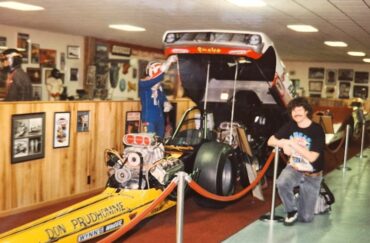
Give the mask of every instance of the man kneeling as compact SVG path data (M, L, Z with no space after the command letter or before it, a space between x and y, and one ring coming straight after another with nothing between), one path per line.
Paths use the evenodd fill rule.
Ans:
M313 220L316 201L319 195L321 180L322 182L322 172L324 165L325 134L321 126L311 120L312 114L312 108L306 99L301 96L290 101L288 105L288 110L292 120L286 124L275 134L269 138L267 145L282 148L284 153L290 157L287 165L282 171L277 181L277 189L287 215L284 220L284 224L288 226L292 225L298 220L302 222L310 222ZM297 199L294 195L293 189L299 185L299 196Z

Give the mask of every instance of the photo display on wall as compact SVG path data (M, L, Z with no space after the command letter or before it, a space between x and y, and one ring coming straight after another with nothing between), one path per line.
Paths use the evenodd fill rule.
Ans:
M349 82L340 82L339 87L339 98L346 99L348 99L350 97L350 93L351 83Z
M77 114L77 132L88 132L89 130L89 111L78 111Z
M44 156L45 127L45 113L41 113L19 114L12 116L11 151L11 163L15 163L43 158Z
M328 85L334 85L336 84L337 74L337 70L335 69L326 69L326 73L325 84Z
M55 112L54 115L54 132L53 147L56 148L68 147L69 146L70 136L70 112Z
M354 70L352 69L338 69L338 80L343 81L353 81L354 75Z
M368 84L369 80L369 72L364 72L356 71L355 74L355 80L354 78L355 83L362 84Z
M324 79L325 69L321 67L310 67L309 70L308 75L310 80L311 79L319 79L323 80Z
M141 112L139 111L128 111L127 113L126 111L125 128L125 134L132 133L139 133L141 130Z
M353 96L354 98L358 98L367 99L368 97L368 86L363 86L355 85L353 89Z

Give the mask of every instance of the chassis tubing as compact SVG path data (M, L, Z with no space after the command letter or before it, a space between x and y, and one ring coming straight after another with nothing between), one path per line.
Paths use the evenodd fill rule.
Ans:
M173 180L162 193L161 195L150 204L148 208L145 209L142 213L137 216L128 224L124 226L98 242L100 243L104 243L113 242L133 228L135 226L143 219L160 203L172 192L177 185L177 181Z
M209 192L203 188L193 180L191 179L188 180L188 185L195 191L202 196L213 200L221 201L226 202L233 201L239 199L246 194L257 185L264 175L265 174L273 159L276 152L272 152L268 158L264 166L260 172L258 174L256 178L249 186L245 188L241 191L233 195L229 196L222 196L212 193ZM191 177L187 177L187 179L189 178Z

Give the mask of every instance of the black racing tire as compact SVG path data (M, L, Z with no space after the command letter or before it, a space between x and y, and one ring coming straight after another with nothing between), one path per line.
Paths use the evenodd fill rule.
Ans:
M218 195L225 196L232 195L235 191L235 169L231 158L233 150L229 145L223 143L213 142L209 142L203 144L198 151L194 164L194 169L197 173L196 182L205 189L210 192ZM216 201L211 199L205 198L198 194L195 194L194 199L198 205L210 208L222 208L231 203Z

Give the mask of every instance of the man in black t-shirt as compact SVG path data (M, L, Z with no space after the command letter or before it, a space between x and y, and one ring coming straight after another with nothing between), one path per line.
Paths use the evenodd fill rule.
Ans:
M320 125L311 121L312 113L312 108L306 99L301 96L292 100L288 105L288 110L291 116L292 120L283 126L279 131L269 138L267 145L282 148L284 153L290 157L289 162L280 175L277 181L278 192L287 215L284 220L285 225L292 225L298 220L304 222L309 222L313 220L316 201L318 197L321 183L324 164L325 133ZM299 186L299 197L295 198L293 190L297 186Z

